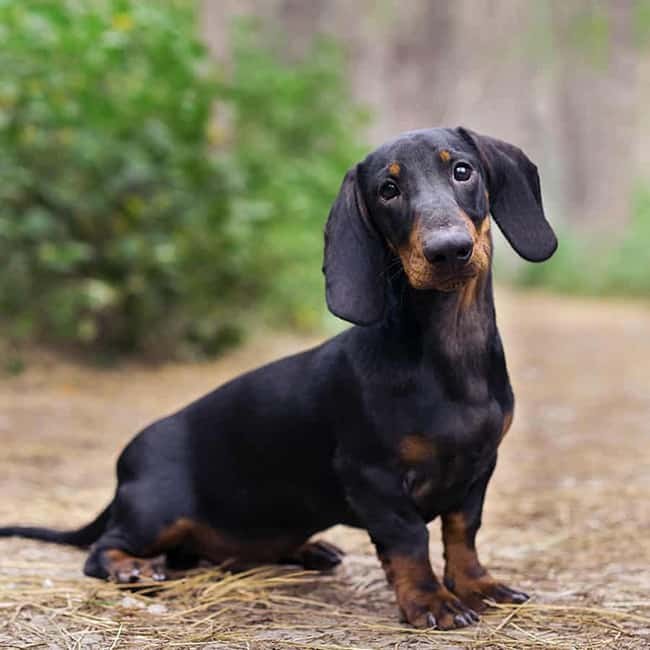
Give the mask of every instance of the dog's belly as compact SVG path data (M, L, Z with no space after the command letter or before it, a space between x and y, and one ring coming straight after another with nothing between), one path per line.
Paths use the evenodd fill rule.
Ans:
M215 502L207 496L203 501L200 511L203 519L215 527L224 530L246 531L254 536L272 535L274 531L303 531L307 536L338 523L346 510L346 502L339 492L336 480L332 479L325 484L319 481L312 483L293 481L289 484L284 484L277 481L252 483L248 489L229 494Z
M246 458L235 454L215 454L212 458L212 468L209 476L205 474L198 476L194 484L197 497L197 510L204 521L219 530L234 531L238 534L267 537L280 531L302 533L307 536L337 523L348 508L344 494L326 451L313 444L309 452L276 439L275 449L258 454L249 448Z

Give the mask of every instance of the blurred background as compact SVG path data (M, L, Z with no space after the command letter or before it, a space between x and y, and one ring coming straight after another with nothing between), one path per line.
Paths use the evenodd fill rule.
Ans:
M560 251L545 265L524 264L496 234L497 311L518 403L514 427L501 450L480 536L483 559L498 576L535 596L519 613L498 610L485 619L470 647L650 648L650 443L650 117L650 0L353 0L0 0L0 521L69 527L84 523L113 494L115 459L135 431L244 371L317 343L344 324L326 313L321 269L323 226L345 171L371 149L404 129L461 124L519 145L539 167L547 215L560 235ZM140 616L149 601L81 578L82 552L18 539L0 540L0 645L27 647L199 647L197 639L223 640L209 648L279 648L282 638L295 648L381 647L413 647L453 647L439 637L405 636L398 627L394 600L365 533L339 526L325 534L349 554L335 577L288 591L297 609L268 595L286 587L263 582L237 591L171 591L148 628ZM431 536L434 567L441 570L441 551L434 525ZM213 593L235 594L223 608Z
M464 125L520 145L539 166L547 211L561 238L561 250L548 265L523 265L500 243L497 270L499 282L584 294L648 296L650 279L650 0L577 0L534 3L523 0L461 0L450 2L379 0L205 0L201 2L136 0L4 0L0 5L0 322L7 370L21 370L20 347L34 341L108 361L132 354L142 358L199 358L220 353L254 326L283 327L309 333L333 328L324 311L321 265L323 224L345 170L371 148L402 130L439 125Z

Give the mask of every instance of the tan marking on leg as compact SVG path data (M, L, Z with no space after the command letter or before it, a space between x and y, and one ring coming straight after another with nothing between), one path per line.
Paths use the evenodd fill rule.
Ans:
M428 557L419 559L408 555L383 555L379 557L388 582L394 589L398 605L406 620L417 627L427 627L426 616L433 593L443 588L434 574Z
M457 577L459 573L467 577L479 577L486 573L480 563L475 549L468 538L468 530L464 513L454 513L442 516L443 528L443 541L445 558L452 578Z
M466 605L476 611L482 611L487 607L483 598L489 598L499 602L522 602L526 600L525 594L512 590L496 581L480 563L473 539L470 539L466 516L462 513L453 513L442 516L444 553L445 559L445 584Z
M428 555L417 557L405 554L382 554L379 558L385 571L388 582L394 589L398 605L405 619L414 626L422 628L430 626L433 618L439 630L465 626L473 621L468 617L464 620L459 619L467 613L462 604L454 595L439 582L432 569Z

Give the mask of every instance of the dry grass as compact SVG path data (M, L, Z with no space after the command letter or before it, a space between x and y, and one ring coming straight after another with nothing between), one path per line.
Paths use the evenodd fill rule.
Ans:
M612 648L643 647L650 634L650 616L641 616L630 611L631 604L611 608L529 602L521 607L496 607L475 629L454 632L418 631L396 624L379 570L371 571L372 580L337 575L326 577L269 567L233 575L210 568L173 581L134 592L116 585L72 579L46 580L34 575L0 581L1 607L4 621L0 627L0 647L114 648L119 647L156 648L272 648L291 647L327 650L361 648L441 647L486 648ZM29 574L29 565L8 563L8 567Z
M493 608L476 627L457 632L415 631L398 623L394 601L364 532L338 527L324 534L348 552L342 567L325 576L268 566L234 576L210 568L148 590L133 591L81 577L81 551L21 540L0 540L0 647L33 648L325 648L559 648L650 648L650 388L650 310L637 306L504 294L499 299L502 328L519 401L516 422L506 441L488 497L484 528L478 540L483 558L496 575L534 595L524 606ZM261 339L218 363L150 368L134 366L108 371L89 370L51 358L38 359L27 372L0 384L0 491L0 520L71 526L85 522L109 499L113 486L113 464L121 447L137 428L240 371L307 342ZM435 567L441 570L439 534L433 525L431 549Z

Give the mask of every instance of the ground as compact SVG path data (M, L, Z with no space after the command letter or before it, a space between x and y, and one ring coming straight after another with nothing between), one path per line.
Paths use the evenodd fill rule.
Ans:
M491 484L479 544L484 563L508 583L533 595L525 606L495 608L475 627L453 633L415 631L399 623L394 601L365 533L337 526L324 535L348 551L343 566L321 577L291 569L266 568L246 574L219 576L217 569L191 575L152 595L122 589L81 576L83 551L16 539L0 540L0 648L222 648L263 650L279 648L650 648L650 306L498 291L498 313L518 402L515 422L502 447L497 470ZM114 463L121 448L137 429L244 370L314 342L274 335L254 338L250 344L213 363L149 367L130 364L109 370L91 369L48 355L31 358L26 372L0 380L0 521L71 527L87 522L110 499L114 484ZM442 568L438 524L433 522L431 550L435 568Z

